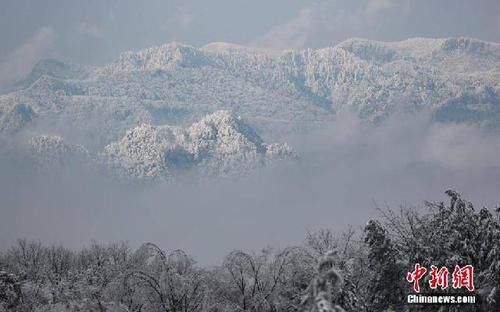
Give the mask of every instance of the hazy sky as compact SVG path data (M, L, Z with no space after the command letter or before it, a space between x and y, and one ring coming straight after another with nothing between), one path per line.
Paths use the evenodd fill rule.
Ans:
M366 0L362 1L342 0L145 0L108 0L69 1L65 0L3 0L0 5L0 63L2 70L13 70L16 66L9 63L21 62L29 67L40 58L52 56L79 63L102 63L113 59L124 50L134 50L175 40L197 46L216 41L223 41L269 47L322 47L331 45L350 37L360 37L382 40L396 40L419 36L434 37L469 36L491 41L500 41L500 0L440 0Z

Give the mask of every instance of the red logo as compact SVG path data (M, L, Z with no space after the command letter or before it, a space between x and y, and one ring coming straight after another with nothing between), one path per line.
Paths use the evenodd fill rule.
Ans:
M407 278L406 278L409 283L413 283L413 287L415 292L419 293L420 292L420 288L419 281L424 277L427 272L427 270L425 267L421 267L419 263L417 263L413 272L407 274Z
M453 289L460 289L464 287L466 288L471 292L475 291L474 280L474 269L472 265L467 265L463 267L456 265L452 275L453 284L452 285ZM449 272L448 268L444 267L439 268L431 264L429 287L436 290L439 286L442 290L449 288ZM413 272L408 272L406 278L409 283L413 283L413 288L416 293L420 293L420 280L425 277L428 271L427 268L423 267L418 263L416 263Z
M431 289L437 289L438 285L441 289L445 289L448 288L448 278L449 272L447 268L443 267L440 269L433 265L431 265L431 279L429 283Z
M457 265L456 264L453 274L453 288L456 289L460 288L465 287L471 292L475 290L474 282L473 281L474 269L472 265L467 265L461 268Z

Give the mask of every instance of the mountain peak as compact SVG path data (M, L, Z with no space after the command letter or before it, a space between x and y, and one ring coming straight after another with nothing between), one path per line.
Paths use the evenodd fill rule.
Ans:
M128 52L122 53L117 61L107 66L107 70L122 71L152 70L163 69L171 69L179 66L183 67L184 66L189 67L203 65L208 59L204 54L194 47L176 42L171 42L166 44L145 49L135 52L130 51Z
M106 147L100 157L104 163L120 176L143 180L170 179L179 172L194 171L204 175L213 176L237 175L274 160L293 157L293 151L285 144L276 144L266 145L258 135L248 125L225 109L206 116L186 129L176 127L143 125L132 129L119 141L111 144Z

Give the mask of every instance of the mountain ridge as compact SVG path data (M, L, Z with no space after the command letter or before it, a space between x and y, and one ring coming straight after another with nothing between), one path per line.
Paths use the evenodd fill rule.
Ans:
M31 138L29 142L32 162L37 172L50 173L73 168L69 166L85 167L91 169L101 168L105 172L124 181L143 182L172 181L185 174L194 174L199 177L211 177L238 176L280 160L297 158L295 152L286 144L266 144L258 134L240 118L227 111L222 110L206 116L186 128L165 125L159 126L143 124L128 130L122 138L105 146L102 150L92 154L84 146L67 142L62 137L54 135L38 135Z
M291 133L306 131L331 121L335 115L350 111L369 122L380 122L392 114L430 111L438 121L497 124L500 116L500 44L469 38L413 38L397 42L384 42L361 39L350 39L328 48L277 51L225 43L212 43L199 48L174 42L133 52L125 52L113 62L100 66L85 66L65 64L58 61L46 61L38 64L20 89L0 95L0 123L7 123L5 116L15 115L20 122L13 126L0 125L0 129L18 132L29 126L33 129L49 127L54 133L64 133L69 126L76 141L91 149L98 150L122 137L128 130L141 124L186 126L217 110L229 110L248 119L259 134L266 138L283 138ZM13 109L23 104L24 110Z

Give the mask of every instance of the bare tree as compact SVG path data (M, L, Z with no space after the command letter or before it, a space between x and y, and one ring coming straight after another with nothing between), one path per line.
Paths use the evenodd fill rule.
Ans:
M167 312L188 312L201 311L203 306L205 291L203 280L204 276L204 272L200 269L196 268L194 261L181 250L176 250L168 254L156 245L151 243L146 243L141 249L145 262L143 267L139 269L134 269L129 272L126 277L126 283L132 283L143 290L137 294L147 297L148 305L156 309Z

